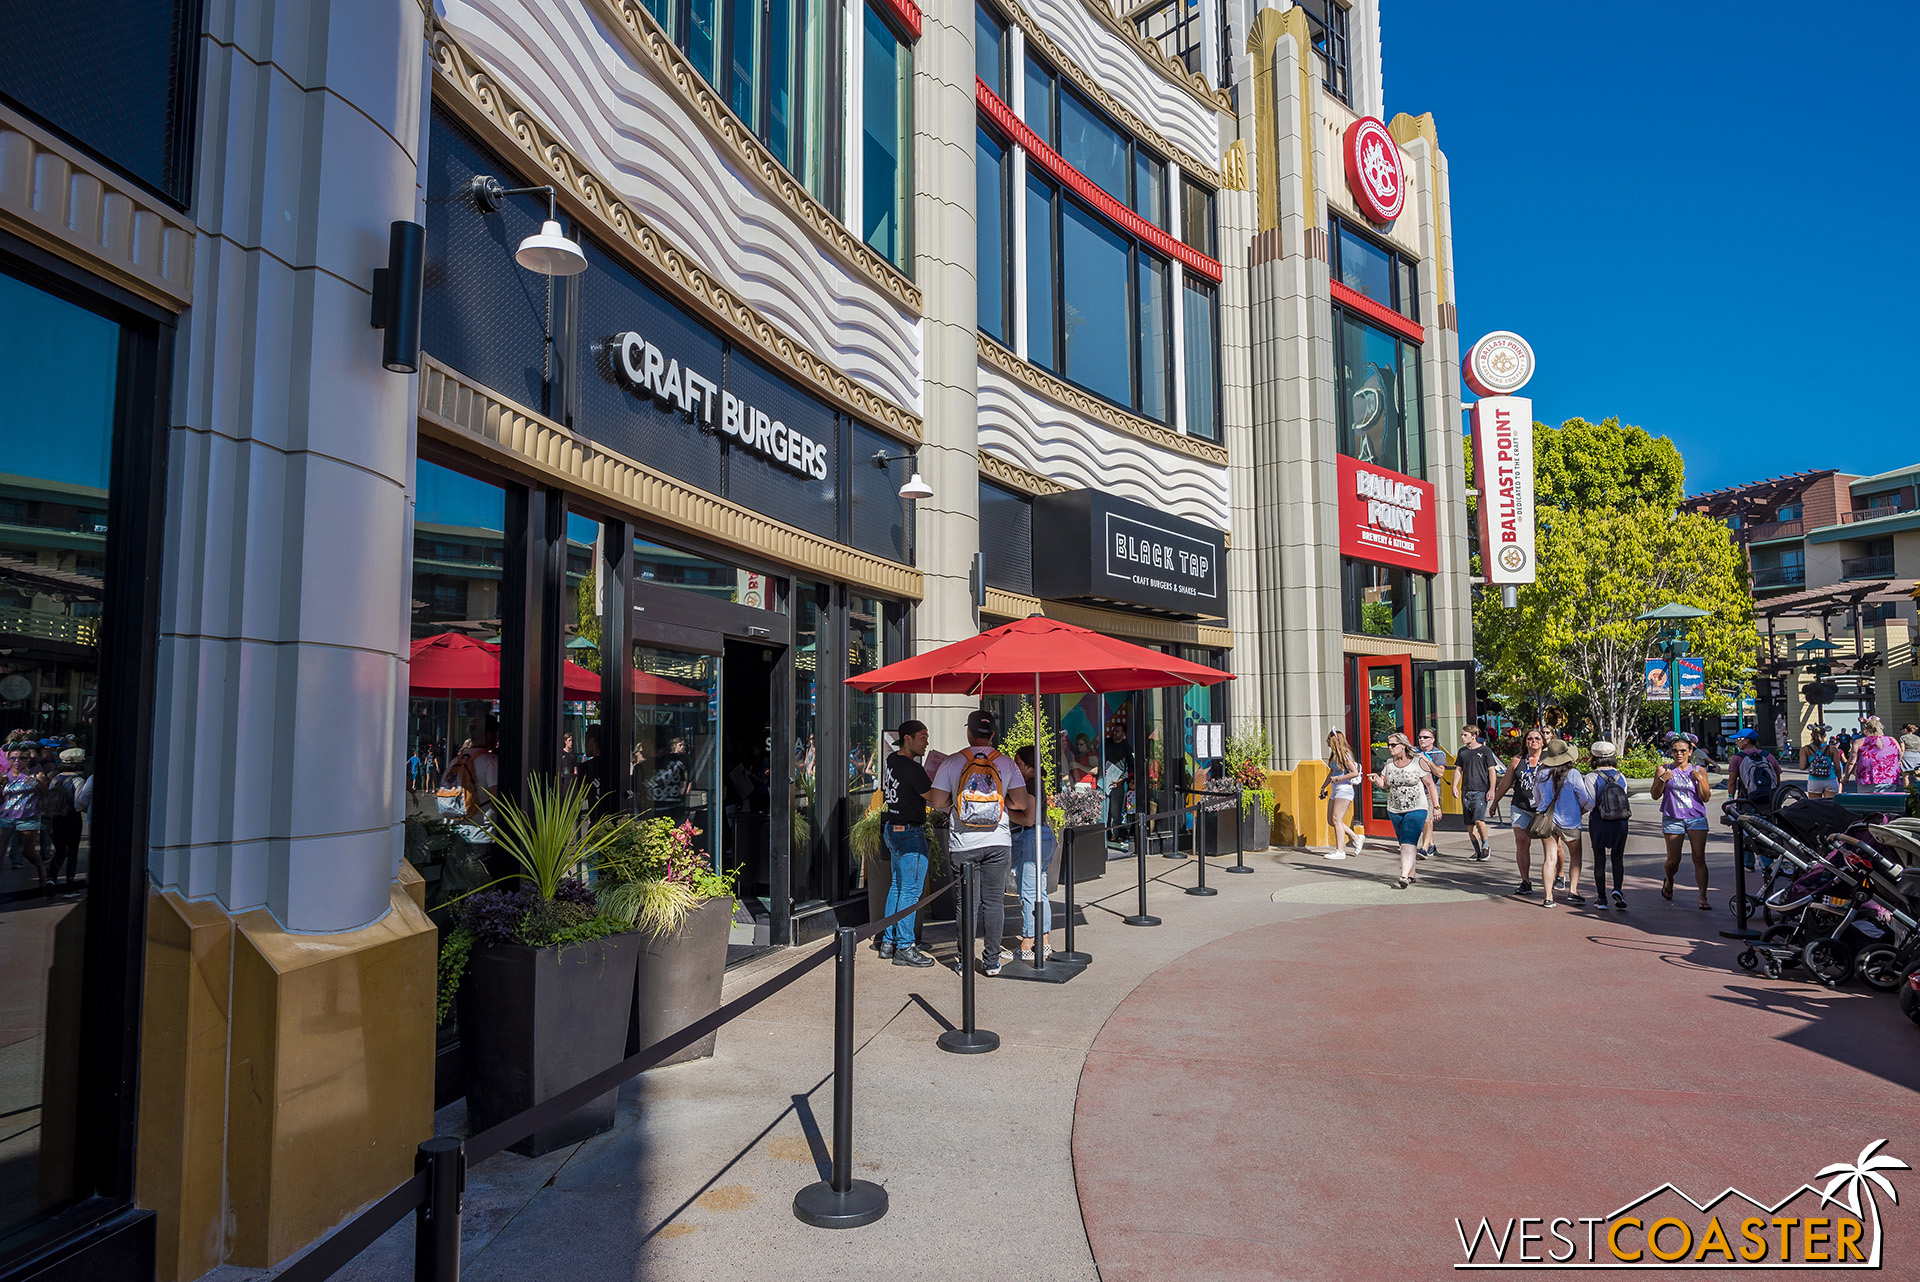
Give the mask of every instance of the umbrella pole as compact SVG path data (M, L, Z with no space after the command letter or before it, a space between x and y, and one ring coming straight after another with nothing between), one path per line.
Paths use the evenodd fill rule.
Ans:
M1042 731L1046 729L1041 709L1040 676L1037 669L1034 675L1034 714L1036 761L1036 788L1039 799L1035 825L1036 896L1033 908L1033 941L1032 964L1036 971L1043 970L1046 964L1045 927L1045 912L1047 908L1046 876L1047 864L1044 848L1044 839L1047 834L1047 788L1045 774L1047 758L1041 754ZM1049 731L1046 752L1051 754L1051 735Z

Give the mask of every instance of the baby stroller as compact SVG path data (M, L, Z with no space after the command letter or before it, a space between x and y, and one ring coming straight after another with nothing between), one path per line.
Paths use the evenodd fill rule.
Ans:
M1780 978L1786 968L1804 966L1823 986L1836 986L1852 976L1861 952L1881 947L1891 954L1897 942L1874 899L1873 862L1868 855L1851 850L1836 850L1793 878L1789 885L1770 894L1765 905L1777 922L1735 959L1744 970L1760 969L1770 978Z

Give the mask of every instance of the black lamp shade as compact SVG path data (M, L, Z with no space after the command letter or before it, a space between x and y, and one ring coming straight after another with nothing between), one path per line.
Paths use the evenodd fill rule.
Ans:
M372 310L372 325L384 331L382 363L388 371L411 374L417 371L421 328L425 229L422 225L404 220L391 223L388 266L374 271Z

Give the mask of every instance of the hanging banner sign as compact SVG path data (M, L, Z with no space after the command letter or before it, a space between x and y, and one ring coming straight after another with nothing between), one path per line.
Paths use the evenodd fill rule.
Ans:
M1434 488L1431 484L1341 454L1338 458L1340 547L1342 556L1431 573L1438 572L1437 520L1434 509Z
M1490 585L1529 584L1536 580L1532 401L1526 397L1496 396L1481 399L1473 406L1476 487L1478 491L1478 528L1484 579Z
M1671 689L1667 661L1654 659L1645 660L1645 698L1650 701L1667 701L1671 699Z
M1683 657L1678 660L1679 693L1682 701L1703 700L1706 695L1704 671L1704 659L1697 657Z

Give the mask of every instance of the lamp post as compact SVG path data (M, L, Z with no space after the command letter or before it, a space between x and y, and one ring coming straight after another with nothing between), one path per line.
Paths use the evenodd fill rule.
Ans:
M1655 622L1661 625L1661 651L1667 655L1669 690L1672 708L1672 729L1677 734L1681 729L1680 710L1679 661L1686 653L1685 624L1688 620L1710 616L1710 612L1682 604L1670 602L1655 609L1635 616L1635 621Z

